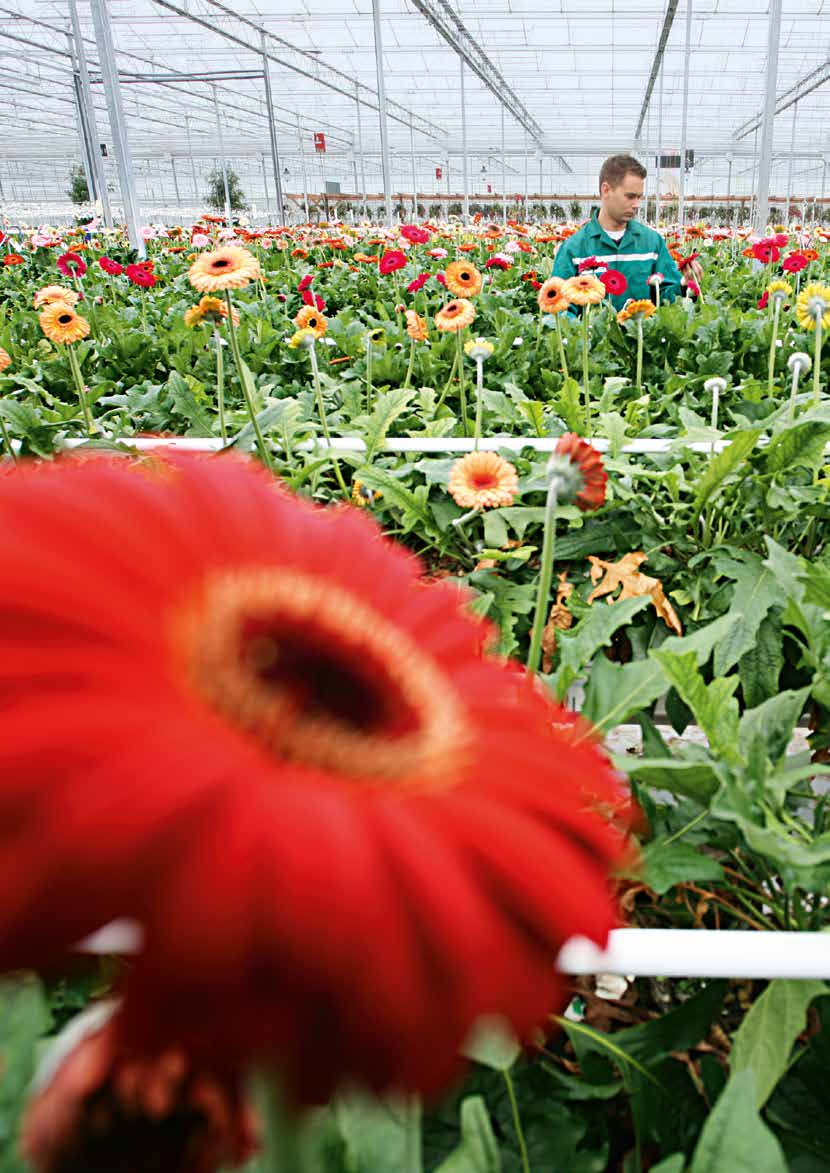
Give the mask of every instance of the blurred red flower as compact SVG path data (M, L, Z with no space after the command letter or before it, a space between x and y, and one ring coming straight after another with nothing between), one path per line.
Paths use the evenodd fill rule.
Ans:
M6 266L16 266L24 263L24 259L21 255L14 253L7 253L3 258L3 264Z
M67 252L59 257L56 263L59 270L64 276L71 277L81 277L86 273L87 269L85 261L75 253L71 252Z
M627 279L621 271L614 269L607 269L599 275L599 279L603 284L610 295L622 295L627 290L628 286Z
M780 256L780 250L777 245L768 240L764 240L756 243L751 246L751 253L754 258L764 264L774 263L778 261Z
M421 244L428 243L431 238L431 233L425 229L414 225L405 225L400 228L400 235L410 243L415 244Z
M126 275L132 283L138 286L146 288L152 287L156 284L157 280L155 274L141 265L127 265L124 271Z
M379 262L379 272L383 275L387 275L404 267L406 263L406 256L401 250L387 250L382 255Z
M791 273L797 273L802 271L809 263L809 259L799 252L792 252L782 261L782 270Z
M119 275L123 273L124 269L121 264L106 256L99 257L99 265L102 270L110 275Z
M429 279L430 275L429 273L422 273L406 286L406 291L409 293L414 293L420 290L426 284Z

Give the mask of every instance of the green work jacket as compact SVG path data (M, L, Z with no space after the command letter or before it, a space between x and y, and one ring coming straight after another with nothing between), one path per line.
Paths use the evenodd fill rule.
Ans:
M660 288L661 301L672 301L681 293L681 274L660 233L635 220L631 220L619 242L614 241L599 224L595 215L586 225L562 243L555 256L553 275L567 279L577 274L580 262L592 257L605 267L619 270L627 278L628 288L623 294L610 297L614 307L619 311L629 299L652 299L652 289L647 280L653 273L661 273L664 279Z

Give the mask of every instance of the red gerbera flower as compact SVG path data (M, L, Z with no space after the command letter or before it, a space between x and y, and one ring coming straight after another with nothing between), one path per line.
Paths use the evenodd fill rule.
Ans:
M429 279L430 275L429 273L422 273L407 285L407 292L411 294L420 290L426 283Z
M416 563L355 510L319 510L285 494L251 461L171 457L147 467L97 458L23 468L0 479L0 519L6 560L0 594L0 967L35 964L118 913L140 917L147 941L127 985L125 1042L180 1044L217 1066L279 1057L288 1086L300 1100L325 1096L341 1079L434 1092L456 1073L458 1047L480 1014L500 1014L524 1037L567 999L566 984L553 967L562 942L577 932L602 943L615 918L606 877L626 852L621 834L587 805L619 802L619 783L603 756L525 676L480 651L490 629L461 609L457 587L423 586Z
M804 255L799 252L794 252L785 257L782 263L782 270L791 273L798 273L808 266L809 261Z
M421 244L428 243L431 238L431 233L425 229L414 225L405 225L400 228L400 235L410 243L415 244Z
M319 295L315 295L310 289L307 288L302 291L301 296L302 301L306 305L312 306L319 311L322 312L326 309L327 305L326 301Z
M759 309L766 309L768 305L769 298L769 294L766 290L758 301L757 305Z
M435 278L441 285L446 287L446 279L444 274L441 270L435 274Z
M109 275L119 275L123 273L124 269L121 264L106 256L101 256L98 263L101 269Z
M3 264L6 266L16 266L24 263L24 259L21 255L14 253L7 253L3 259Z
M71 252L67 252L59 257L56 263L59 270L64 276L71 277L81 277L87 272L87 266L83 259L75 253Z
M512 264L503 257L497 256L493 256L485 262L485 268L498 268L503 271L508 270L512 268Z
M383 275L387 275L404 267L406 263L406 256L401 250L387 250L382 255L379 262L379 272Z
M313 281L313 274L306 274L299 283L297 287L298 292L302 293L310 287Z
M691 265L692 262L698 258L700 252L693 252L687 256L676 258L678 267L681 272Z
M565 433L558 441L548 465L548 474L560 480L559 501L567 503L573 501L583 512L599 508L605 502L607 478L600 453L575 433Z
M764 240L756 243L751 246L751 253L754 258L765 264L774 263L778 261L780 256L780 251L778 246L770 241Z
M578 274L595 269L602 268L601 264L597 260L595 256L591 256L579 262L577 269Z
M621 271L614 269L607 269L598 276L608 293L615 296L624 294L628 287L627 279Z
M152 287L156 284L157 279L153 272L138 264L126 266L124 272L132 283L138 286L147 288Z

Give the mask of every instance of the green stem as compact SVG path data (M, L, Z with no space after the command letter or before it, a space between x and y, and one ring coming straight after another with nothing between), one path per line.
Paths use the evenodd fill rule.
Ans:
M768 397L772 396L773 390L774 374L776 351L776 345L778 334L779 319L781 304L781 299L777 295L774 296L772 336L770 346L768 366Z
M468 427L463 358L462 337L462 332L460 329L456 333L457 347L457 367L459 375L459 394L462 418L463 434L466 438L468 434Z
M406 1102L404 1110L406 1115L405 1130L405 1150L404 1173L423 1173L422 1142L422 1108L421 1101L415 1096L409 1096Z
M12 444L6 425L5 421L0 414L0 433L6 450L15 464L17 463L17 457L12 446Z
M482 423L483 403L483 359L476 359L476 403L474 433L474 450L478 450L480 440Z
M369 338L366 344L366 412L368 415L371 411L373 394L372 377L372 352L373 344Z
M86 397L85 389L79 363L71 343L68 346L68 354L70 367L84 418L87 435L92 437L92 421Z
M256 1077L254 1087L255 1100L263 1125L263 1149L256 1162L257 1173L304 1173L306 1166L302 1156L298 1122L289 1115L274 1079L269 1074Z
M225 295L228 311L227 322L231 347L235 363L242 387L248 413L256 439L258 449L264 464L273 474L274 470L271 457L256 417L255 406L252 399L238 343L233 317L233 308L230 291L225 289Z
M560 315L557 313L554 317L557 334L560 360L562 371L565 378L569 378L569 373L567 361L565 353L560 321Z
M818 408L820 401L820 370L822 339L822 321L821 317L817 315L816 320L816 332L814 356L813 379L813 405Z
M538 671L541 655L542 640L547 618L547 609L553 570L557 503L559 482L555 475L551 480L548 488L545 511L543 545L535 611L530 648L527 661L527 667L530 672Z
M589 321L590 305L585 305L583 309L582 326L582 352L583 374L583 388L585 404L585 434L587 438L590 434L590 396L588 366L589 342Z
M795 416L795 405L800 375L800 367L795 366L792 372L792 379L788 413L788 419L793 420Z
M458 361L458 356L457 352L454 356L449 376L436 405L436 411L440 408L444 401L456 372Z
M411 341L409 358L403 389L408 389L410 383L413 370L415 351L415 340L414 337Z
M531 1173L527 1147L520 1116L518 1104L512 1079L509 1072L505 1069L502 1073L505 1081L510 1102L513 1122L520 1154L522 1173Z
M141 307L141 324L142 332L147 333L146 310L146 297L143 287L140 291Z
M639 397L642 386L643 345L643 320L641 314L637 316L637 345L636 368L636 390Z
M324 437L327 443L337 481L345 499L349 499L350 495L343 476L333 445L327 422L321 386L315 344L309 348L309 354L313 377L316 404Z
M224 360L222 350L222 342L218 329L214 325L214 342L216 354L216 365L217 399L220 433L223 443L227 443L227 437L224 407Z

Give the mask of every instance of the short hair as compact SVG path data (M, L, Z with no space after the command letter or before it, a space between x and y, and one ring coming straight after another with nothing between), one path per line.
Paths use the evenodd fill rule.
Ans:
M645 180L647 173L646 168L635 158L628 154L613 155L604 161L600 171L599 180L600 192L603 183L607 182L612 187L617 187L623 182L627 174L632 173Z

